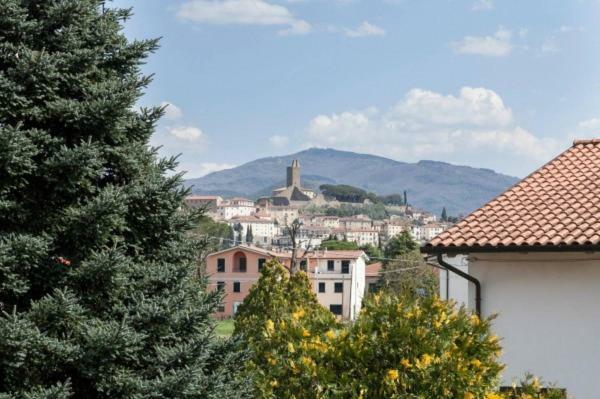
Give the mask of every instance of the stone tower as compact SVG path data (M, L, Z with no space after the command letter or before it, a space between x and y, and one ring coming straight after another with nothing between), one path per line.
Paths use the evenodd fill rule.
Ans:
M287 168L287 187L293 187L291 186L300 187L300 165L298 160L293 160L292 165L288 167Z

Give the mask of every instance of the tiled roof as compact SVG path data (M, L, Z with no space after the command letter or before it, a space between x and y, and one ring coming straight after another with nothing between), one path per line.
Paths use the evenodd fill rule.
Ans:
M379 274L382 268L382 263L380 262L376 262L370 264L365 267L365 276L368 277L377 277Z
M600 139L574 141L573 146L505 192L468 216L456 225L436 236L422 248L423 252L470 252L492 250L522 250L535 249L539 250L600 248Z
M308 258L329 259L356 259L366 254L360 250L320 250L315 252L309 252L307 255Z

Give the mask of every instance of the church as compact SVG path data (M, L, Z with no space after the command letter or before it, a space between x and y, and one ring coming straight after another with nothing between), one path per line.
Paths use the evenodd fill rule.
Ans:
M276 206L286 206L291 204L294 202L306 202L310 201L316 197L317 193L312 190L301 186L300 175L300 164L298 160L293 160L292 165L287 167L287 171L286 186L273 190L271 200L272 204Z

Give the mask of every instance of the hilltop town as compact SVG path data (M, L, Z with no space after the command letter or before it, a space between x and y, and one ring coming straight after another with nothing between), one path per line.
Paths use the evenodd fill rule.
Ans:
M255 200L239 197L227 199L217 195L189 195L185 201L188 206L194 208L203 207L208 215L216 221L228 224L234 230L233 237L225 238L231 240L231 244L241 243L252 244L266 249L291 247L291 243L285 229L295 220L299 220L301 224L298 234L298 245L303 248L320 246L323 241L331 239L356 243L360 247L367 245L382 247L392 238L405 231L409 232L413 239L419 243L424 243L448 228L451 224L444 210L440 217L429 212L412 207L407 200L405 192L395 204L378 204L379 213L371 217L361 211L375 208L374 199L366 198L359 202L336 198L326 191L318 191L301 186L301 165L297 159L286 169L286 186L272 190L271 196L259 198Z

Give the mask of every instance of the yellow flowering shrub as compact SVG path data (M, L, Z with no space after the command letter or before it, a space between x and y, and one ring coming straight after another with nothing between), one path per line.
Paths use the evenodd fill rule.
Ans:
M339 397L393 398L484 398L497 387L498 378L502 368L498 360L500 349L498 340L490 331L490 319L482 320L463 309L458 310L450 303L434 297L410 300L387 294L377 294L368 299L359 317L345 335L340 335L334 344L335 350L331 351L328 367L336 369Z
M552 387L554 386L544 387L546 385L537 377L532 374L528 373L520 382L519 384L514 383L512 387L501 392L492 397L485 399L563 399L567 398L566 392L563 390Z
M299 272L290 277L285 269L278 262L268 262L263 268L259 281L253 287L236 315L234 334L240 339L244 348L251 350L250 359L246 365L246 370L253 379L256 398L318 398L323 397L324 388L319 384L323 374L318 366L330 346L329 342L337 336L334 332L339 326L334 316L319 304L307 276L304 272Z
M301 272L290 277L280 264L272 262L265 265L260 279L247 297L237 316L235 334L251 353L245 369L254 382L254 394L256 398L338 399L448 398L457 399L556 399L560 396L544 396L537 380L531 378L512 392L497 392L499 375L503 367L498 360L500 350L499 339L490 332L491 319L482 319L463 309L457 309L453 304L434 297L420 298L402 298L388 293L372 295L368 298L358 318L354 323L345 325L338 323L332 314L318 303L306 274Z

